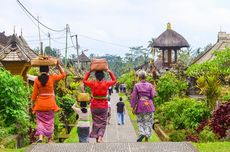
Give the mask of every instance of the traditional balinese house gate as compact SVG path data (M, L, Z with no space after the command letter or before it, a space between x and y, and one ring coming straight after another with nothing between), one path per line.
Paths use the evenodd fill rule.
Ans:
M186 39L182 36L173 30L172 31L171 25L169 22L167 25L167 30L164 32L156 39L155 40L153 44L153 47L162 50L162 56L163 66L167 68L171 68L173 63L174 64L177 63L177 54L180 49L184 47L189 47L189 45Z
M13 34L7 43L5 47L0 50L0 61L5 69L9 71L13 74L16 75L21 75L26 81L27 75L26 77L27 72L31 65L30 61L32 60L30 59L36 58L38 55L31 49L30 48L22 36L19 36L19 37L14 34Z

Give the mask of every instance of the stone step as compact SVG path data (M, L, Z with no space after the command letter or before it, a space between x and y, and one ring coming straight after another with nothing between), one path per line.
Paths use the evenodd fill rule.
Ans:
M132 142L134 143L98 143L72 143L42 144L37 144L31 145L30 149L25 150L28 152L197 152L197 151L190 142L168 142L148 143L144 142L140 143Z

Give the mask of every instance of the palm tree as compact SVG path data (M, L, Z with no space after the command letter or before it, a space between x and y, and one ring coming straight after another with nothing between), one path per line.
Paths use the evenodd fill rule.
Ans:
M155 39L156 38L153 38L149 41L147 42L149 43L147 47L149 48L153 48L154 43Z
M154 59L156 52L156 50L158 54L158 50L153 48L155 47L154 46L155 38L152 38L149 42L148 40L149 45L146 47L150 49L153 55L153 58L150 64L151 64L150 68L153 78L156 79L157 77L156 70L157 70L154 63Z

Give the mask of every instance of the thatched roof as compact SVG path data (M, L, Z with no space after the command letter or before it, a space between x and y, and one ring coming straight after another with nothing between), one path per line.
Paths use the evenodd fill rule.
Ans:
M183 36L171 29L171 27L170 23L168 23L167 28L167 30L160 35L157 39L155 39L153 46L153 47L162 49L163 48L174 48L179 49L183 47L189 47L189 45L187 41Z
M10 37L10 40L9 40L4 48L0 50L0 61L21 61L30 62L30 60L37 57L38 55L31 49L30 48L22 36L19 36L19 37L14 34Z
M82 53L79 57L79 61L82 62L91 62L91 61L84 53L83 51ZM78 59L74 60L76 63L77 60Z

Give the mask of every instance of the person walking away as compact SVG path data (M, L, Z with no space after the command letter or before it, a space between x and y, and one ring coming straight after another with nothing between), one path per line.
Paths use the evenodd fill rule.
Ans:
M115 87L116 93L119 93L119 83L116 83Z
M96 71L95 74L96 80L93 80L89 81L88 79L90 75L91 71L87 72L83 80L84 84L89 87L90 87L92 94L91 105L90 105L93 123L92 124L92 130L90 134L91 139L92 138L96 138L96 142L101 143L103 138L107 123L108 112L108 100L107 98L108 88L116 83L116 78L112 71L108 70L107 71L112 79L110 80L104 80L105 75L103 71Z
M108 97L108 113L107 124L110 124L111 114L111 106L110 97Z
M111 96L112 92L112 87L110 85L108 92L109 90L109 96Z
M144 137L147 142L150 137L151 137L152 133L153 120L153 116L155 109L154 105L152 100L156 93L154 86L150 83L146 82L146 76L147 76L146 72L142 70L138 74L140 81L139 83L135 84L133 90L131 100L131 106L133 109L133 114L134 112L137 116L137 120L139 135L137 142L141 142Z
M60 65L60 63L58 60L57 65L58 70L59 68L60 74L50 74L49 76L49 66L40 66L40 75L36 78L34 82L33 91L31 99L31 107L33 111L34 114L36 114L36 119L37 127L35 135L36 136L40 137L39 138L37 142L41 143L43 139L43 136L46 136L48 139L48 143L52 143L51 139L54 128L54 112L56 112L61 109L57 106L57 105L55 101L54 87L54 83L64 78L66 74Z
M123 84L123 93L127 94L126 93L126 84Z
M114 87L112 85L111 88L111 93L113 94Z
M121 100L123 100L121 96L119 99L119 102L116 104L117 108L118 123L119 126L121 124L124 125L124 119L125 109L125 105L123 101Z
M80 108L77 108L77 103L75 103L72 107L73 110L77 113L79 117L77 126L79 141L81 143L88 143L89 141L90 124L89 115L90 117L90 111L88 107L87 109L87 103L86 101L84 102L81 101L80 104Z
M121 94L123 92L123 88L121 83L119 86Z

